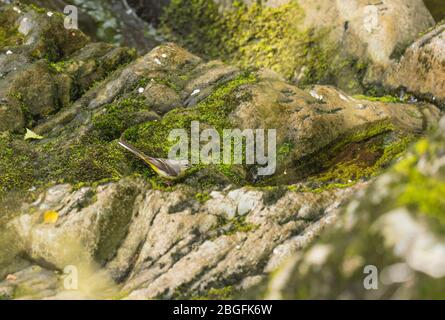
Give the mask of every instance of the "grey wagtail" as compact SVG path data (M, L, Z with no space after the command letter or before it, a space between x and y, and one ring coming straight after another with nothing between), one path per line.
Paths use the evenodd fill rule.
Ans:
M157 174L163 178L170 180L175 180L181 178L190 167L189 161L185 160L175 160L155 158L146 155L133 146L127 142L121 140L117 143L121 146L135 155L141 159L153 169Z

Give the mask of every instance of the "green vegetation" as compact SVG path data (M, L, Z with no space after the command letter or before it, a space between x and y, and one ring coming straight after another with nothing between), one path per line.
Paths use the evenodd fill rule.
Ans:
M403 103L403 102L400 98L388 95L380 97L370 96L361 95L357 95L353 97L360 100L366 100L374 102L391 103Z
M146 103L144 97L132 95L128 97L106 106L103 114L96 115L93 120L93 124L95 128L100 134L103 139L110 141L119 138L122 133L123 132L130 127L146 120L153 120L158 118L157 114L150 112L150 108Z
M33 182L35 175L33 168L33 163L34 155L26 145L26 144L16 140L14 140L13 136L8 134L2 134L0 137L0 196L7 191L20 189L25 190L30 188L33 186Z
M304 13L298 5L294 2L274 8L266 7L257 2L248 6L238 1L233 2L233 7L222 12L218 8L212 1L195 0L191 1L173 0L162 18L162 25L164 33L172 36L174 41L178 41L194 52L213 58L220 58L243 67L266 67L285 75L289 79L305 65L304 76L306 83L313 83L325 76L330 64L331 56L330 51L320 47L319 40L326 35L322 32L316 33L312 30L301 31L299 22L304 18Z
M210 195L209 194L209 193L204 192L206 193L197 193L195 196L195 198L198 202L203 203L204 203L211 199Z
M430 144L428 140L422 138L415 146L413 151L402 161L397 164L394 169L398 173L403 177L399 184L403 186L402 192L397 196L397 205L402 206L407 206L411 211L420 213L434 220L436 222L431 224L436 231L444 236L445 232L445 184L440 178L426 175L418 170L417 165L421 157L430 157L429 150L436 148L435 143Z
M6 11L3 14L0 10L0 48L18 46L22 44L24 39L23 35L18 32L18 27L15 22L17 18L17 13L10 8L6 9L2 9Z
M242 100L250 98L246 95L239 97L235 94L242 85L256 83L256 76L252 73L247 72L240 75L236 78L220 86L207 98L196 106L187 108L178 108L173 110L168 113L159 121L153 121L132 127L124 132L123 137L144 152L157 157L167 157L170 149L176 141L169 141L168 137L171 130L180 128L190 132L192 121L199 121L202 127L211 127L215 129L222 135L223 130L233 127L228 116ZM190 170L190 174L195 173L205 167L209 170L215 169L233 181L238 183L244 179L236 165L226 165L222 164L215 166L208 166L200 165L196 166Z
M326 148L315 157L311 156L306 158L302 165L311 174L306 177L310 184L315 187L312 191L321 191L334 188L350 186L363 179L368 179L377 175L383 169L387 168L392 161L402 155L408 147L416 138L415 135L397 132L393 125L387 122L381 122L358 130L353 134L345 138L339 139L337 143Z
M224 217L218 217L219 219L217 226L213 229L218 232L218 236L223 235L229 236L238 233L247 233L256 230L259 226L246 222L246 216L240 216L238 215L234 218L229 220Z
M225 286L227 287L219 288L213 288L199 295L193 295L189 298L192 300L233 300L236 293L235 289L231 286Z
M289 189L285 186L268 186L270 187L265 187L264 190L263 201L265 205L269 206L273 205L284 196Z

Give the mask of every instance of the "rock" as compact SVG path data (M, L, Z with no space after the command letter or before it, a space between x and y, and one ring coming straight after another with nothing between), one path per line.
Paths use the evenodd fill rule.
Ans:
M443 93L444 85L444 61L445 57L443 48L443 44L445 40L445 26L439 25L427 33L418 40L408 47L398 63L396 63L386 72L382 82L386 86L391 90L395 91L401 88L413 93L417 96L426 98L437 103L445 101L445 97Z
M333 201L344 201L354 192L345 190L329 191L319 194L288 192L274 204L266 207L261 203L264 193L257 191L233 190L228 193L228 197L240 199L255 198L258 204L245 213L242 220L227 220L218 218L217 213L211 209L210 200L206 203L191 201L185 189L172 192L152 190L141 179L127 179L116 183L106 184L88 192L72 189L67 185L55 186L39 197L38 201L24 205L22 215L12 222L17 234L16 242L23 244L22 250L40 264L62 270L69 265L82 267L96 261L104 265L116 283L124 287L130 298L172 297L206 291L218 286L222 278L225 283L245 285L251 277L261 276L272 251L298 233L303 238L313 233L317 223L327 224L328 220L311 222L295 214L301 208L307 206L317 206L320 210L327 209L330 215L335 215L337 207L332 205ZM42 224L42 214L47 210L58 210L62 206L64 211L55 225ZM57 298L63 289L59 285L50 297ZM20 279L20 274L14 274Z
M134 0L129 0L128 3L135 9L138 16L147 21L156 25L159 21L160 17L162 16L163 10L171 1L169 0L146 0L142 1Z
M173 109L178 107L181 105L182 101L176 91L168 86L160 83L157 83L153 81L146 86L144 90L144 95L147 99L147 103L151 105L158 114L162 115Z
M442 297L441 288L445 286L445 269L443 255L445 245L443 241L443 220L444 204L441 196L444 186L443 163L443 141L445 126L445 119L442 118L440 127L432 136L417 143L408 154L387 173L381 176L364 192L359 193L343 210L337 223L324 233L321 239L309 247L299 256L294 255L268 282L265 298L300 299L316 298L321 299L337 298L356 299L429 299ZM363 284L367 284L371 273L375 275L376 280L374 289L368 291Z
M105 44L88 44L88 38L82 33L77 30L68 30L63 27L63 18L59 15L49 16L44 12L23 5L19 8L12 5L2 5L0 9L0 19L2 23L2 30L11 34L7 39L16 39L9 42L0 42L0 50L12 53L0 55L0 86L1 90L0 99L1 110L0 115L2 122L0 130L20 131L25 126L31 127L38 121L69 105L96 82L102 79L119 66L134 58L134 52L128 49L115 47Z
M10 280L6 279L0 283L0 297L8 300L13 298L28 299L42 299L54 295L58 287L59 280L57 275L53 272L45 270L38 266L34 265L12 275L11 274Z
M182 43L194 52L214 58L221 58L243 67L267 67L302 85L318 83L335 85L349 93L363 92L363 75L367 73L376 77L381 76L383 69L390 65L392 57L414 40L419 33L434 25L434 20L422 0L398 1L384 1L374 4L370 4L356 0L341 1L334 3L320 0L278 1L265 1L260 4L254 1L242 1L233 6L233 1L215 1L203 2L195 1L191 4L184 1L176 1L165 7L163 15L163 31L177 42ZM190 15L194 17L190 24Z
M80 30L91 38L97 41L98 40L96 32L97 27L96 23L92 17L80 7L77 5L78 13L78 26ZM20 2L27 4L32 4L41 8L45 8L49 11L63 13L66 6L72 4L68 1L62 0L23 0Z
M20 109L18 108L12 108L9 106L5 105L1 105L0 108L0 132L9 131L14 132L24 127L24 120L23 115Z
M66 5L75 5L78 11L78 26L80 30L96 41L101 41L129 47L137 49L138 53L144 54L161 43L161 38L150 24L144 21L136 15L135 11L138 4L129 2L131 7L125 2L115 0L109 1L97 1L93 3L81 0L76 0L75 2L62 0L24 0L23 3L33 4L56 13L63 13ZM150 8L152 9L159 5L159 1L151 1Z

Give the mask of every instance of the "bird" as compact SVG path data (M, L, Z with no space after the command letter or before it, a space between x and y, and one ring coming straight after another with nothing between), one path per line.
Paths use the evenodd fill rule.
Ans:
M132 153L138 157L151 167L159 176L167 180L176 180L184 176L186 172L191 166L188 160L177 160L157 158L151 157L146 155L135 147L129 143L121 139L118 142L119 145Z

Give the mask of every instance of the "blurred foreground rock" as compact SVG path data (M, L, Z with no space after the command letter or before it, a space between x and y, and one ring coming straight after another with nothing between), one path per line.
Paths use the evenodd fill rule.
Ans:
M445 284L445 263L444 220L445 204L443 195L445 191L445 161L444 156L445 118L443 118L438 131L428 139L424 139L417 143L409 153L387 173L381 176L365 191L360 193L343 211L335 225L319 240L302 253L295 256L268 280L264 297L275 299L397 299L443 299ZM371 272L374 272L375 285L374 289L369 289Z

